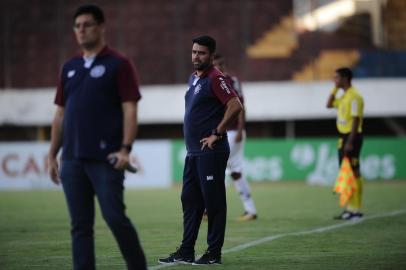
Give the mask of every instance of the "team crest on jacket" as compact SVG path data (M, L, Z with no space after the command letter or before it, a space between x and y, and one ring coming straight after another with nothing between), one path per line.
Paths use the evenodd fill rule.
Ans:
M96 78L98 78L104 75L106 69L104 65L96 65L98 66L93 67L90 72L91 77Z
M199 93L202 87L201 84L199 84L195 87L194 92L195 95Z
M75 74L75 70L70 70L69 72L68 70L67 76L68 78L72 78Z

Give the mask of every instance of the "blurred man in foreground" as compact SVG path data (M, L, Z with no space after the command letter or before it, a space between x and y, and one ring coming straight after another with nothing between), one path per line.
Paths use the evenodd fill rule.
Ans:
M231 124L227 130L228 139L230 147L230 156L227 165L227 169L232 179L235 188L240 195L240 198L243 204L244 210L244 214L237 219L241 221L257 220L257 213L254 202L251 196L250 188L243 170L244 152L244 147L246 138L245 123L245 107L240 113L237 119ZM219 54L216 54L213 62L214 66L220 70L228 81L230 85L232 85L236 92L243 106L244 106L244 99L241 85L237 77L233 77L228 74L226 70L225 60L223 56Z
M74 15L73 29L82 54L73 58L65 63L62 69L55 99L57 109L52 126L51 143L48 157L51 179L57 184L62 183L70 214L73 260L73 270L95 270L94 239L93 229L95 216L94 199L96 194L104 218L112 232L129 269L146 270L145 257L134 227L126 215L123 197L124 185L124 169L129 165L129 156L137 130L137 102L141 98L135 73L130 61L105 45L105 27L103 11L96 5L86 5L78 8ZM61 171L59 172L57 154L62 145L63 149ZM111 165L107 159L114 159L115 163Z
M356 179L356 190L352 195L342 213L334 218L337 219L348 220L360 218L364 215L360 211L362 199L363 181L360 172L360 159L359 159L363 141L363 133L362 135L364 101L362 97L356 89L352 86L351 82L353 77L352 72L349 68L338 68L334 77L335 85L327 101L327 108L337 108L337 120L336 122L339 135L338 148L339 164L341 164L344 157L348 157L350 161L353 172ZM341 88L343 91L342 95L337 98L337 93Z
M242 106L235 92L220 71L215 68L212 64L216 47L216 41L207 35L193 39L192 52L192 62L196 71L189 77L189 87L185 96L184 136L187 150L183 178L183 184L181 197L183 212L183 239L179 249L167 257L158 260L160 264L189 263L198 265L221 264L221 252L224 241L227 209L225 186L225 172L230 149L227 139L226 129L242 110ZM195 245L203 215L206 208L208 217L207 249L203 256L195 261Z

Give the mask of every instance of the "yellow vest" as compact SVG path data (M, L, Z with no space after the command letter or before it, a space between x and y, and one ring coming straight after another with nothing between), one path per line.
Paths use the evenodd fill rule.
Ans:
M360 119L359 124L357 130L358 133L362 133L363 113L364 104L362 96L359 93L354 87L350 87L342 96L334 100L333 105L337 110L337 120L336 124L339 133L346 134L350 133L352 128L353 120L354 117L359 117Z

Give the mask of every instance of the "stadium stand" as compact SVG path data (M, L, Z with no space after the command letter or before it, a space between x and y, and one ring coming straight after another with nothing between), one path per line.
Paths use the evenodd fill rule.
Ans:
M353 68L355 76L359 78L387 77L406 77L406 52L402 52L382 50L374 50L370 51L360 51L360 58L356 65Z
M190 58L187 47L194 36L206 33L216 37L219 49L226 52L230 66L238 73L245 69L246 56L245 51L246 47L262 36L268 30L279 23L280 19L292 12L292 1L264 1L260 0L244 1L190 1L186 0L168 1L121 1L115 2L104 0L94 1L104 7L109 22L107 33L110 44L126 54L136 63L142 84L160 84L183 83L191 71ZM71 14L82 1L32 1L29 5L23 0L3 2L3 21L6 27L2 29L0 36L6 56L0 65L0 88L31 88L51 86L55 85L58 70L63 60L77 52L73 36L70 32Z
M300 71L293 74L293 79L303 81L310 81L316 79L326 79L331 78L331 74L333 74L337 66L347 66L352 67L356 63L360 57L357 50L323 50L315 60L314 58L314 62L308 64L303 67Z
M235 1L220 0L203 2L182 0L172 1L117 1L100 0L95 2L103 6L109 19L107 34L111 45L122 51L136 63L142 84L165 84L182 83L191 71L190 60L187 47L192 37L204 33L214 36L218 41L218 47L229 60L231 71L246 81L263 81L301 79L329 79L329 72L318 72L317 76L299 76L298 73L305 72L315 63L334 63L337 58L336 53L328 53L332 50L342 52L358 50L360 62L352 60L348 62L363 77L374 76L404 76L398 71L390 71L385 63L389 63L406 51L406 39L404 34L406 30L406 1L388 0L382 9L385 37L385 52L374 45L371 27L371 16L366 13L356 14L348 18L339 28L332 32L315 31L309 32L294 32L293 1L265 1L261 0ZM0 62L0 89L9 88L35 88L55 85L58 69L65 58L77 52L73 36L70 32L71 14L80 1L32 1L28 4L21 0L2 2L3 28L0 33L4 53ZM379 63L386 67L379 70L369 67L368 63Z
M298 43L294 28L294 19L292 15L290 15L282 18L280 22L269 31L265 32L263 36L259 39L252 45L247 48L247 53L249 57L254 58L289 57L292 53L292 51L298 47Z
M372 27L373 16L367 12L361 12L348 17L333 31L327 32L322 29L299 31L295 23L295 0L280 0L276 1L254 0L241 1L231 0L210 0L206 1L188 0L120 1L94 0L105 9L108 21L107 36L110 45L121 51L135 62L143 89L149 91L147 86L154 85L166 87L176 84L184 84L192 69L189 50L192 37L205 33L217 38L219 51L227 58L230 73L237 75L243 82L255 82L262 81L279 85L279 81L299 80L295 84L315 80L331 80L332 73L338 65L349 65L357 78L406 77L406 1L387 0L381 10L384 45L379 46L374 43ZM72 14L78 5L84 2L80 0L62 1L44 0L0 1L0 13L2 17L2 26L0 30L0 42L3 52L0 56L0 92L32 90L39 92L46 88L50 91L55 87L59 68L67 58L78 52L71 29ZM37 138L42 139L49 136L49 126L0 126L0 139L9 140ZM271 128L269 118L260 123L249 123L253 136L284 136L286 121L273 121ZM159 137L162 124L153 122L141 129L139 136L143 138ZM164 131L167 137L181 137L181 126L167 124ZM391 134L391 130L375 129L377 134ZM334 121L324 120L332 127L325 130L334 130ZM305 134L303 129L298 125L297 134ZM317 3L335 2L332 0L324 0Z
M387 40L387 48L395 50L406 50L406 37L405 33L406 25L406 1L390 0L386 4L383 9L383 19L385 22L384 26L386 34L385 36Z

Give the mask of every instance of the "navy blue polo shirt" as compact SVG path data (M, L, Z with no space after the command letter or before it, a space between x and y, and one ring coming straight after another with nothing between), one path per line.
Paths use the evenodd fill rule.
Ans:
M85 67L85 62L82 56L75 57L64 64L60 76L54 104L64 107L63 136L63 159L69 159L77 158L83 159L106 160L107 155L120 149L123 135L123 118L122 103L128 101L137 102L141 97L135 72L129 60L106 46L95 58L90 66Z
M188 155L199 155L211 152L229 152L229 146L226 136L221 140L216 142L213 150L207 147L202 150L200 140L211 135L211 131L216 128L223 118L226 109L225 104L231 99L237 97L235 91L220 71L211 65L199 78L194 72L190 77L188 82L189 86L185 96L185 111L183 131Z

